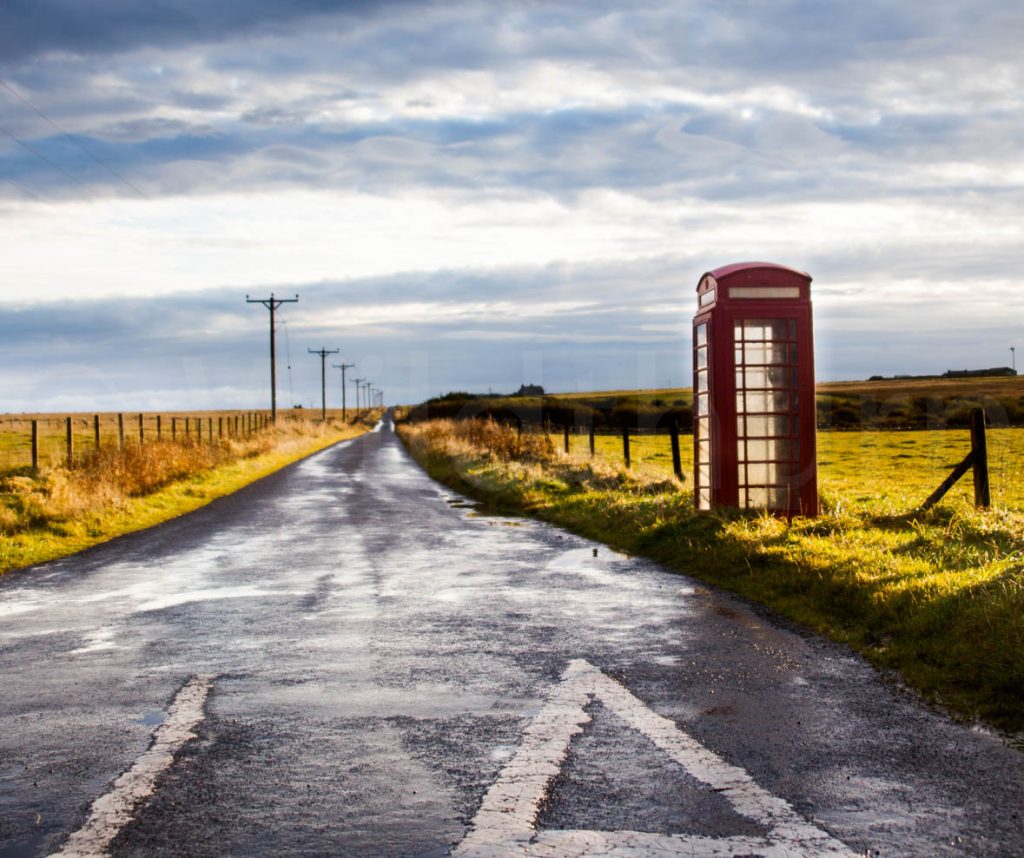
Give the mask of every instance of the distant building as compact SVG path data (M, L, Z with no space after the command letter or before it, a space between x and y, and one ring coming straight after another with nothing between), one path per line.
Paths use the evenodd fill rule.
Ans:
M888 377L877 375L870 376L868 381L905 380L922 380L942 378L949 379L994 377L1016 377L1019 373L1010 367L997 367L977 370L948 370L940 375L920 375L898 374Z
M941 376L944 378L966 378L989 377L1014 377L1018 374L1015 370L1009 367L998 367L978 370L948 370Z
M536 396L544 396L545 392L543 387L539 385L528 384L523 384L513 396L527 397Z

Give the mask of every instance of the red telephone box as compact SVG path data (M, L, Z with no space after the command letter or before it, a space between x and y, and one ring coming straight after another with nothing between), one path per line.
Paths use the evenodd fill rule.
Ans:
M779 265L753 262L729 265L703 274L698 285L698 310L693 323L695 505L704 511L719 506L765 509L785 515L816 516L818 511L816 464L816 412L810 284L812 279L808 274Z

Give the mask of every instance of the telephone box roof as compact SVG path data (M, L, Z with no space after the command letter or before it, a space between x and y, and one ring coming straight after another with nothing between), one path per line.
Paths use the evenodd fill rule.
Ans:
M809 282L813 279L805 272L785 266L764 262L741 262L724 266L705 273L700 279L709 274L718 282L732 276L740 275L758 270L767 270L799 276Z

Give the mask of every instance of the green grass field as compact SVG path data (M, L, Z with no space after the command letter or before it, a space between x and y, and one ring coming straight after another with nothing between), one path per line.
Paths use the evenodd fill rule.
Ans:
M819 491L828 505L840 504L872 515L908 513L922 503L971 449L967 430L922 430L895 432L878 431L818 432ZM1024 429L991 429L987 431L992 501L994 506L1024 513ZM665 435L632 435L630 439L631 466L637 473L658 477L672 476L672 462L669 438ZM617 466L624 465L621 435L598 435L595 439L596 454L604 461ZM692 486L693 447L692 435L681 435L680 440L681 462L687 486ZM586 434L570 434L571 458L581 460L589 457L589 441ZM950 499L974 499L970 472L946 495ZM564 435L552 432L551 441L560 452L564 449Z

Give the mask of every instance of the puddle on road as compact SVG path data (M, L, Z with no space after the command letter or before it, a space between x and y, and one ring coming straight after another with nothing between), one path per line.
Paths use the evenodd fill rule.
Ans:
M225 599L244 598L268 598L272 597L289 598L305 595L304 591L292 590L277 590L267 589L255 586L238 586L234 587L212 588L175 593L152 599L136 607L135 611L140 613L160 610L190 603Z
M491 750L490 757L492 760L501 761L511 759L517 749L515 746L509 745L498 745Z
M164 723L167 714L161 710L153 710L146 713L138 719L134 719L132 723L141 724L150 727L157 727Z
M466 519L473 519L489 525L512 527L523 527L529 523L527 519L517 516L513 516L495 509L484 503L465 498L453 497L444 497L446 504L453 509L466 511L465 515Z
M110 626L105 626L98 629L86 632L84 636L85 642L79 647L69 651L68 655L78 655L118 648L114 641L116 630Z

